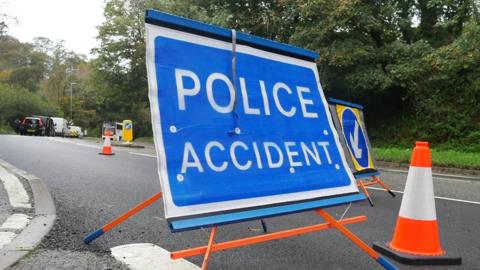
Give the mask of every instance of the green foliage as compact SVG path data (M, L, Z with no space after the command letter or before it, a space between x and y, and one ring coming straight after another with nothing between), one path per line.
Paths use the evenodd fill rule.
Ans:
M46 68L45 61L47 57L45 54L35 51L32 45L23 43L8 35L0 35L0 50L1 54L0 61L0 82L18 85L31 91L37 91L40 80L43 79L46 73Z
M33 93L21 87L11 87L8 85L0 84L0 125L12 125L15 119L22 119L23 117L35 114L44 115L62 115L60 109L55 105L43 98L37 93Z
M0 81L3 93L1 121L9 121L10 126L15 118L21 118L33 114L45 114L58 117L64 115L69 118L70 112L70 89L73 93L73 115L77 116L75 123L85 127L102 125L100 121L94 117L96 115L95 110L91 108L91 95L85 94L92 89L86 87L90 69L83 56L74 53L65 48L63 40L55 43L46 38L35 38L33 44L21 42L5 33L0 36ZM25 89L36 94L24 93Z
M114 0L106 3L104 11L105 21L99 28L98 39L101 45L94 50L98 57L91 62L92 73L89 79L88 86L95 90L96 99L94 107L99 116L101 121L131 119L134 123L134 136L152 136L150 117L145 59L145 42L144 15L146 9L151 8L169 11L174 13L199 17L204 19L208 18L199 5L194 4L190 5L190 1L165 1L143 0L138 1Z
M129 1L118 0L106 2L104 13L106 20L99 28L98 38L101 46L95 50L98 56L92 63L93 73L90 79L90 83L100 97L97 110L104 120L115 120L132 119L134 123L134 135L151 134L151 125L148 110L147 80L145 62L144 29L143 17L146 8L154 5L155 1Z
M478 76L480 59L478 55L479 33L479 23L472 15L476 10L472 1L372 1L304 1L299 10L302 23L298 24L289 42L320 52L319 68L321 73L321 79L327 94L365 105L367 120L373 138L377 140L388 140L392 143L405 144L419 139L442 143L448 142L455 145L470 144L479 144L474 135L480 128L478 104L480 100Z
M465 26L459 37L449 44L438 48L420 58L422 68L415 78L415 83L407 89L407 101L406 114L396 119L397 124L388 126L384 123L380 129L385 133L373 138L392 138L392 141L399 140L426 140L458 147L480 145L479 135L480 129L480 112L479 108L480 102L480 52L477 45L480 41L480 25L474 21L470 21Z
M472 143L469 138L475 138L474 134L480 131L480 82L480 51L477 46L480 42L480 24L472 21L465 26L461 35L452 43L441 47L425 59L431 72L426 80L421 83L414 93L418 95L425 95L425 100L421 103L415 103L417 112L423 113L422 122L431 124L424 125L425 132L432 134L433 139L441 141L448 141L454 139L461 140L467 143Z
M0 134L15 134L14 129L12 127L8 126L1 126L0 124Z
M142 136L151 134L148 113L147 92L145 68L143 16L145 8L153 8L183 16L315 50L322 56L318 62L322 83L328 95L364 104L366 108L367 122L374 139L405 145L416 139L423 139L446 144L478 144L478 87L478 51L473 44L478 44L478 23L474 20L475 6L472 0L369 1L283 0L252 1L248 0L226 1L219 0L143 1L114 0L107 2L105 9L106 22L100 27L99 38L101 45L96 51L99 56L94 63L94 85L101 90L104 101L102 115L114 118L133 118L138 123L136 133Z
M154 141L153 137L138 137L140 138L136 138L135 141L136 142L152 143L154 143Z

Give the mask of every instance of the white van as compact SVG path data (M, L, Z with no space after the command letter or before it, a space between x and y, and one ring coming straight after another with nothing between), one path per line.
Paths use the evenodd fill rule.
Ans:
M57 117L51 117L52 121L53 119L55 130L55 135L58 136L65 136L68 132L68 122L66 119Z
M102 137L102 140L105 140L105 131L108 130L110 131L112 135L111 134L110 140L117 141L122 141L122 137L123 123L120 122L104 121L102 125L102 129L101 133Z

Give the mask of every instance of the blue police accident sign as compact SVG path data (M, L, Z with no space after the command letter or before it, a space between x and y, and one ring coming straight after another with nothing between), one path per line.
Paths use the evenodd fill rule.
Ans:
M158 158L159 174L164 197L166 218L174 218L305 200L349 193L359 192L344 156L331 120L326 100L320 87L316 63L237 44L234 50L230 42L147 23L147 65L153 126ZM358 132L353 141L361 148L362 138ZM236 59L232 66L233 53Z

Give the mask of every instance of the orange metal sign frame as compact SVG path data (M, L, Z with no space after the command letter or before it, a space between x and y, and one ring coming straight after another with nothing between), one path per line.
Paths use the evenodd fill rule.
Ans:
M207 270L211 254L219 251L271 241L294 236L327 229L334 228L343 234L372 258L374 259L386 269L398 269L345 227L345 225L364 221L368 220L366 216L359 216L338 220L334 218L324 210L320 208L314 211L327 222L324 223L297 228L255 236L228 241L220 243L215 243L214 240L217 233L217 224L212 227L207 246L204 246L171 252L171 259L178 259L205 254L202 265L202 270ZM122 223L129 218L142 210L161 198L162 194L160 191L144 201L96 231L84 238L84 242L87 244L94 240L108 231Z
M209 238L208 245L199 247L191 248L179 251L171 252L171 259L177 259L195 256L204 254L202 270L207 270L209 259L212 253L224 250L266 242L313 232L327 229L334 228L343 234L372 258L374 259L387 269L397 269L387 261L369 246L344 226L345 225L364 221L368 220L366 216L359 216L338 220L334 218L323 209L317 209L315 212L328 222L319 224L302 227L276 232L255 236L218 243L214 243L214 239L217 233L217 226L213 226Z

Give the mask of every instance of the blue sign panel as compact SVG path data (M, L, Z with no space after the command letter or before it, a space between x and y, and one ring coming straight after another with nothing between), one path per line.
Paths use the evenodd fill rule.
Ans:
M297 201L354 192L358 190L347 164L331 121L326 101L318 81L316 63L267 52L243 45L238 45L233 52L232 43L147 24L147 60L153 125L159 161L159 171L164 197L167 218L177 217ZM232 55L237 59L232 66Z
M358 120L357 116L351 108L345 108L342 115L343 132L345 135L348 146L351 151L353 156L358 163L362 167L369 167L369 150L367 146L366 140L360 123Z
M342 135L341 142L348 153L348 156L352 170L358 173L367 170L376 170L372 154L370 151L370 144L368 140L368 137L363 118L362 106L348 102L336 99L328 99L331 103L331 110L335 124L339 133Z

